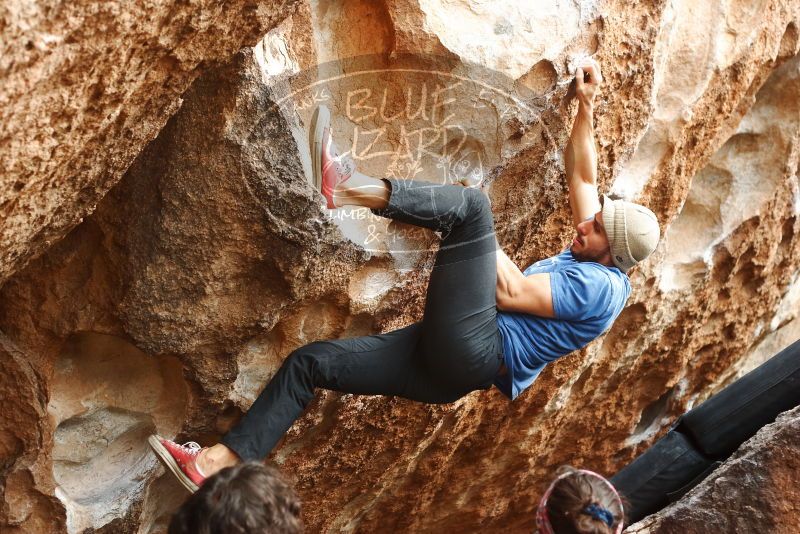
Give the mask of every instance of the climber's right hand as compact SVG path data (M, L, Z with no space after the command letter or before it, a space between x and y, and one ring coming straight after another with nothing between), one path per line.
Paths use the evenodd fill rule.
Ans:
M576 70L576 95L580 102L587 106L592 106L595 96L599 90L599 86L602 82L602 76L600 66L598 62L592 59L586 59Z

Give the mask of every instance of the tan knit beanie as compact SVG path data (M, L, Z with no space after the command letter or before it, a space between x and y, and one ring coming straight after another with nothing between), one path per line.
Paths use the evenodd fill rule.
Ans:
M653 212L644 206L622 200L614 200L604 195L603 200L602 212L603 224L609 240L613 264L623 271L627 271L635 265L649 256L656 249L660 236L659 224Z

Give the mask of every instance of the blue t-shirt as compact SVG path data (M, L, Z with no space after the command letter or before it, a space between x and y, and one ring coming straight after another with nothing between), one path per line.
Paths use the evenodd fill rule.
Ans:
M545 318L525 313L497 311L498 326L503 338L504 358L508 373L495 379L495 385L509 398L514 399L533 382L547 363L583 347L607 330L622 310L631 291L628 276L615 267L609 267L593 262L577 261L569 249L557 255L537 262L522 271L525 276L537 273L550 273L551 291L555 318Z

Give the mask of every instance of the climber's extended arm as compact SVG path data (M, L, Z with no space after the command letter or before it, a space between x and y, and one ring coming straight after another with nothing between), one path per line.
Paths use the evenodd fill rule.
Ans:
M554 316L549 273L541 273L524 276L520 270L510 259L498 245L497 250L497 273L496 304L498 309L502 311L521 312L550 318Z
M588 61L576 70L576 95L578 102L578 110L569 140L564 151L565 167L573 222L575 226L591 217L601 209L597 188L597 157L593 127L593 101L599 85L603 81L599 65L593 61Z

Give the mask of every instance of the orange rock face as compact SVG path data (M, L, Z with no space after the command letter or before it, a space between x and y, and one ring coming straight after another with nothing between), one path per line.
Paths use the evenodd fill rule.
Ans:
M138 134L94 136L93 123L76 123L64 151L34 174L19 155L8 168L52 185L59 201L3 187L3 209L9 213L0 244L7 280L0 290L0 387L15 410L0 416L0 458L5 482L0 520L10 532L53 531L161 532L184 494L145 449L143 436L152 431L211 444L236 421L291 350L309 341L386 331L420 319L436 235L350 209L325 211L308 181L307 121L314 104L324 102L332 108L341 146L355 149L358 169L374 174L423 175L446 181L465 176L483 187L493 202L499 241L520 267L561 250L571 237L562 156L575 108L568 97L574 65L589 54L601 62L605 79L595 119L601 188L649 205L661 219L664 237L655 254L630 276L634 290L626 309L604 338L548 367L530 389L511 404L496 390L472 394L449 406L427 406L396 398L364 397L322 392L271 457L298 483L308 531L405 532L531 531L539 495L557 466L566 463L610 474L641 452L679 415L796 338L800 258L798 170L800 62L797 58L800 6L788 1L736 2L721 8L690 2L550 2L545 9L516 2L452 2L446 12L436 1L365 2L304 2L253 49L231 54L256 25L214 47L213 58L228 60L198 75L167 76L120 105ZM390 154L417 154L422 138L429 142L423 157L374 157L362 142L367 131L385 135L371 146ZM22 264L91 211L91 215L22 269ZM5 152L39 150L37 142L3 145ZM57 171L82 177L60 188ZM41 222L21 207L40 201ZM49 93L33 90L16 101L33 102ZM198 59L208 44L181 52ZM217 29L234 28L234 18L226 18ZM75 196L89 182L91 195Z
M229 57L244 45L251 45L290 12L295 1L258 2L250 1L233 2L203 1L189 5L169 0L159 0L142 5L123 2L102 2L92 6L61 1L35 2L11 1L2 9L0 112L0 282L57 241L94 209L97 203L118 180L147 142L151 141L181 104L181 95L202 70Z

